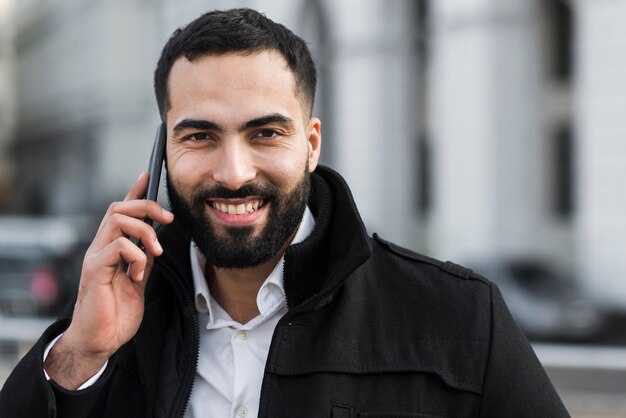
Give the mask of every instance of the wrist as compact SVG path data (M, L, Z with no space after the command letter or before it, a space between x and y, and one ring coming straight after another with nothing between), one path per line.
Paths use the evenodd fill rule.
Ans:
M110 357L108 353L97 353L87 352L73 347L64 334L51 348L44 362L44 369L49 378L65 389L76 390L89 379L100 372Z

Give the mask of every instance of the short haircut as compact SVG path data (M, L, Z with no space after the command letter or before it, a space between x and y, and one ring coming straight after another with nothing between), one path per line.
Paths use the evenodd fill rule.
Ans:
M176 30L163 48L154 76L154 84L155 94L160 114L163 121L170 106L168 92L168 79L174 62L183 55L190 61L203 56L233 53L251 54L266 51L277 51L283 56L294 75L296 92L303 107L303 114L311 115L315 97L316 85L316 69L309 49L304 41L284 26L274 22L258 12L247 8L212 11L204 14L187 25Z

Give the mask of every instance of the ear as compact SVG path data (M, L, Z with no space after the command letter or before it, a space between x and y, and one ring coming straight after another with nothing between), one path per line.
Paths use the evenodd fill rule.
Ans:
M321 135L321 121L317 118L311 118L308 123L307 128L308 154L309 172L313 172L317 166L319 160L321 149L321 144L322 140Z

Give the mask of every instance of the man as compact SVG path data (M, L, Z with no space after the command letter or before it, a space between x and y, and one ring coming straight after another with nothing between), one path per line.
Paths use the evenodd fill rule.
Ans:
M173 34L163 51L155 73L155 91L162 118L167 127L166 163L168 192L173 214L153 202L142 200L148 177L142 174L123 201L111 205L85 258L77 301L71 315L50 327L5 383L0 400L1 416L180 417L507 417L568 416L529 345L512 320L496 287L463 267L433 260L367 235L345 182L336 172L318 165L321 144L320 121L311 116L315 91L315 68L305 43L288 30L249 9L209 12ZM141 219L147 217L163 225L158 234ZM140 239L145 252L128 239Z

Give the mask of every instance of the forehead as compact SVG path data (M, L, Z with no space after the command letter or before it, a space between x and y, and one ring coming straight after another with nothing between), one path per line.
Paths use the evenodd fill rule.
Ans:
M288 113L293 117L302 117L302 110L297 95L295 79L285 60L280 53L273 51L264 51L250 54L232 53L219 55L205 55L190 61L184 57L177 59L172 67L168 82L168 91L170 106L168 113L168 124L187 117L216 117L236 114L242 117L256 117L260 114L278 113Z

